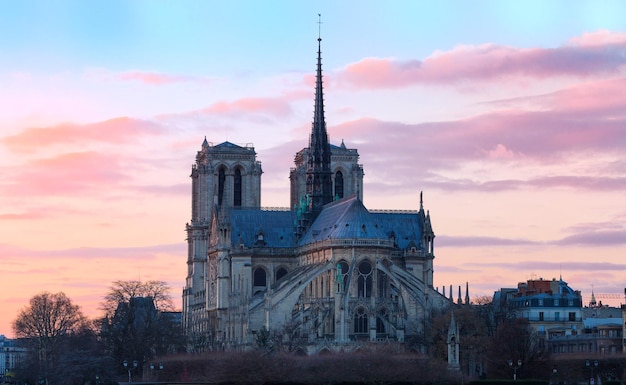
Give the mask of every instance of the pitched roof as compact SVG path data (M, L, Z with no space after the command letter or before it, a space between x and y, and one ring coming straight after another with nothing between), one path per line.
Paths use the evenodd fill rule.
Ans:
M288 210L283 211L275 210L264 210L257 208L240 208L238 209L232 209L230 213L231 235L231 241L233 245L243 245L247 247L259 246L280 247L292 247L294 244L294 218L292 212ZM263 233L263 242L258 243L258 234Z
M300 245L303 245L326 239L390 239L379 226L374 217L364 206L357 196L353 196L325 205L322 211L300 241Z

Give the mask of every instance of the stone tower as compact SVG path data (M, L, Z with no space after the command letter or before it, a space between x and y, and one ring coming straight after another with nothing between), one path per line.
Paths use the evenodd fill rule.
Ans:
M206 285L207 272L206 267L209 236L211 229L212 216L216 214L216 210L241 207L246 208L259 208L261 200L261 163L256 160L256 152L251 145L240 146L229 142L213 145L204 139L201 150L197 152L196 161L192 168L191 174L192 184L192 221L186 224L186 228L188 248L186 284L183 293L184 309L194 309L204 303L207 290ZM193 324L202 323L205 315L200 312L196 315L191 312L186 312L183 316L184 325L193 331Z

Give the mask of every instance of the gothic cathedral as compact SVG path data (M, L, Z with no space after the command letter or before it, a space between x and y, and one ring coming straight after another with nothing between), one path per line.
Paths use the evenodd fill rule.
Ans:
M245 349L259 343L264 335L290 347L311 354L325 350L351 350L367 343L396 343L413 350L424 351L423 343L433 310L447 307L450 301L433 288L434 235L429 214L424 210L421 192L418 210L370 211L363 204L363 170L357 150L330 144L324 116L321 52L321 39L318 39L318 50L313 123L308 146L295 154L295 165L290 171L290 207L283 209L261 209L261 165L252 146L240 146L229 142L213 145L205 139L192 167L192 217L186 228L188 247L186 283L183 292L183 325L193 351L220 349Z

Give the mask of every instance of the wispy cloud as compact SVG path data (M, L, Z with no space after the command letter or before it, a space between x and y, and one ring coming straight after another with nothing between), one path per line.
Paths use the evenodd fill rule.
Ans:
M40 258L56 257L85 259L86 258L127 258L150 259L162 254L177 254L185 251L186 244L182 241L181 243L132 247L85 247L51 250L40 250L17 247L9 244L0 244L0 254L10 257L18 258L24 256L30 256Z
M334 80L339 86L370 89L404 87L414 85L426 85L459 84L463 82L488 81L517 76L532 78L540 78L568 76L583 77L613 75L621 72L626 64L626 34L599 31L571 39L567 44L557 48L520 48L491 44L458 46L451 50L437 52L423 60L403 60L384 58L367 58L347 66L336 74Z
M10 177L0 182L0 192L14 196L39 196L72 195L83 194L89 192L102 191L103 187L114 185L129 179L123 166L121 158L117 156L89 151L83 152L64 153L53 157L30 160L21 170Z
M158 124L150 121L124 117L120 117L99 122L87 124L74 124L68 123L47 127L37 127L27 128L16 134L2 138L0 140L6 147L15 152L33 152L48 146L58 144L78 144L90 142L123 143L135 141L140 137L148 135L153 136L163 134L166 129Z
M255 98L244 98L232 101L222 101L211 105L200 111L205 113L222 115L237 116L240 114L256 114L271 115L277 117L284 117L290 115L292 111L287 100L279 98L263 98L257 97Z
M211 81L207 78L187 75L171 74L155 71L136 70L120 71L113 71L102 68L91 68L85 71L85 77L91 79L99 81L130 82L154 86L160 86L181 83L207 83Z

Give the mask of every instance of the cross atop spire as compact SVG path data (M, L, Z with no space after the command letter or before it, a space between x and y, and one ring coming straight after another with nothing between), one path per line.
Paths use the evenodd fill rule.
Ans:
M318 14L318 41L321 41L321 23L322 25L321 18L321 14Z

